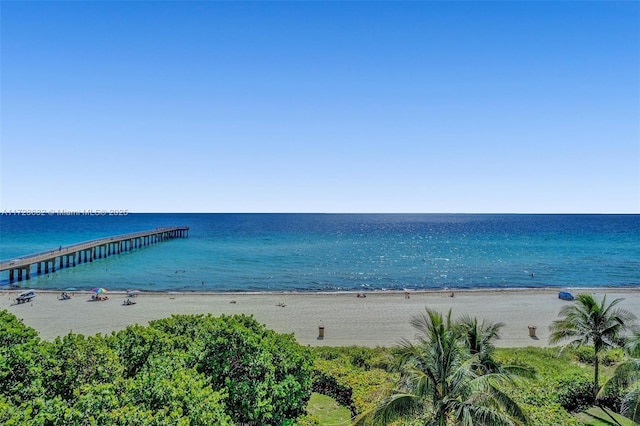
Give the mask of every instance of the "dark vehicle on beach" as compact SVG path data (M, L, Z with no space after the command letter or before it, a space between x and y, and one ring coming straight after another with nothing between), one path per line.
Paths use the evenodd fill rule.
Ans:
M21 294L15 299L18 304L23 303L29 302L34 298L36 297L36 294L32 289Z
M558 297L563 300L571 301L574 300L574 297L570 292L562 291L560 293L559 291Z

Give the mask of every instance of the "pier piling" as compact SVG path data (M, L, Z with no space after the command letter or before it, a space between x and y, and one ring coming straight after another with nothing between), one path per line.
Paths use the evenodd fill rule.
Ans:
M176 238L187 238L189 229L186 225L176 227L161 227L151 230L103 238L79 243L68 246L20 257L10 260L4 260L0 262L0 272L9 271L9 282L27 280L31 279L31 269L35 264L38 275L42 273L42 264L44 264L44 273L55 272L57 262L60 269L77 266L75 265L92 261L96 259L106 258L112 254L117 254ZM48 267L51 262L51 269Z

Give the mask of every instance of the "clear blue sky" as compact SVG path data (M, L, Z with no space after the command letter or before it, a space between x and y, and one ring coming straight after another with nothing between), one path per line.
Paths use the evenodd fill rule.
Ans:
M57 2L1 1L1 209L127 209L134 212L384 212L640 213L640 3L632 2Z

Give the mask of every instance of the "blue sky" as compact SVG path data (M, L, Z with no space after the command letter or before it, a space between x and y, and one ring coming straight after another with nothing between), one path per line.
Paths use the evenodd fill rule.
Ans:
M126 209L133 212L387 212L640 213L640 3L634 2L5 2L1 2L1 92L0 209Z

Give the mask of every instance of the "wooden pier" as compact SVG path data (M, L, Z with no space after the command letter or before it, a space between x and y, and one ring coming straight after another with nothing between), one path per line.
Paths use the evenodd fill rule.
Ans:
M131 250L171 239L188 237L189 227L180 226L178 227L159 227L151 230L103 238L79 243L68 246L61 246L57 249L32 254L0 262L0 272L9 271L9 282L13 283L16 281L29 280L34 267L37 274L55 272L58 264L58 269L73 267L79 264L89 262Z

